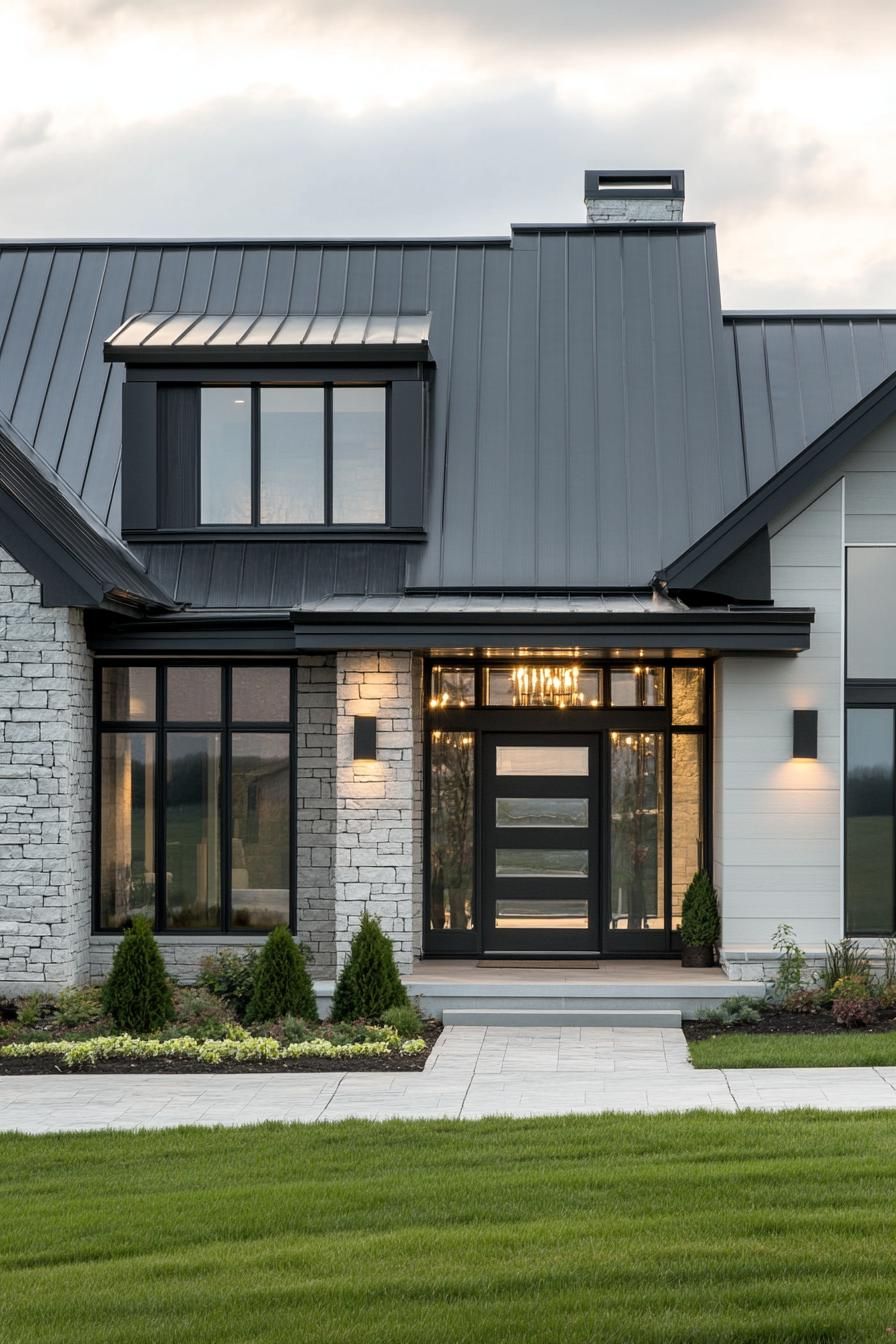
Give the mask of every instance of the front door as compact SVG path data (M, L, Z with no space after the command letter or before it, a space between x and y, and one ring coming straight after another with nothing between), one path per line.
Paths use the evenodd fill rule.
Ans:
M487 733L483 735L482 900L484 954L595 954L599 946L598 902L600 865L598 792L600 739L597 733Z

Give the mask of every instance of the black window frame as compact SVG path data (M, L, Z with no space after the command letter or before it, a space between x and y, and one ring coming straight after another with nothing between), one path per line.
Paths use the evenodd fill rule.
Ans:
M208 531L244 533L248 529L266 536L269 531L293 530L298 532L370 529L382 531L390 528L391 432L391 384L384 381L360 381L328 380L276 382L203 382L198 384L198 448L196 466L196 528L201 535ZM260 519L261 481L261 393L267 388L279 390L296 389L324 391L324 440L323 444L324 518L316 523L264 523ZM371 389L380 388L384 391L383 424L384 455L383 464L383 488L384 516L381 522L333 520L333 392L353 388ZM202 391L213 389L246 391L250 397L250 522L243 524L230 524L202 519Z
M893 914L890 928L851 928L849 917L849 885L848 838L850 773L848 719L849 711L884 710L891 712L894 755L896 761L896 682L857 682L848 683L844 704L842 741L843 757L843 794L841 804L843 833L842 844L842 869L843 935L849 938L887 938L896 936L896 843L891 860L891 907ZM896 825L896 769L891 784L891 814Z
M632 946L607 948L603 928L599 927L600 956L674 958L680 955L680 934L672 926L672 830L673 826L672 755L674 736L696 736L701 740L703 869L713 874L713 751L714 659L710 657L674 658L619 657L610 659L529 654L524 657L502 652L501 657L426 656L423 666L423 778L423 950L426 957L466 957L482 955L482 809L483 803L482 732L590 732L603 735L611 731L654 732L663 736L664 820L663 906L666 918L663 933L646 948L640 938L632 940ZM432 930L429 925L432 868L431 827L432 730L467 732L473 735L474 809L473 927L465 930ZM521 663L560 666L576 663L580 669L600 670L602 691L601 706L563 709L490 706L485 701L485 669ZM663 668L664 703L660 706L612 706L609 701L612 671L630 671L638 667ZM702 722L698 724L673 724L672 697L672 668L697 667L704 670ZM471 669L474 673L474 704L463 707L435 707L431 700L432 672L435 667ZM599 902L603 912L609 889L609 753L601 735L600 790L601 801Z
M101 917L101 800L102 739L103 733L143 733L155 737L154 821L155 907L154 931L158 936L194 938L249 938L265 936L269 930L232 926L232 737L237 732L284 733L289 737L289 837L288 841L289 929L297 934L298 836L297 666L294 662L276 658L256 659L238 657L201 659L117 658L97 659L94 668L93 742L92 893L92 933L105 935L120 934L122 929L103 925ZM169 732L219 732L221 737L220 824L221 916L218 925L200 929L167 928L166 818L165 814L167 739ZM289 718L281 721L240 721L232 718L232 676L234 668L283 666L289 670ZM166 720L166 670L171 667L213 667L221 669L222 698L221 718L210 721ZM102 714L102 671L111 666L149 666L155 669L155 715L153 719L106 720Z

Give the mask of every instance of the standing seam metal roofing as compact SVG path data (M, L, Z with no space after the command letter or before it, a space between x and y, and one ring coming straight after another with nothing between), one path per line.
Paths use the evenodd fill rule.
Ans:
M305 243L8 244L0 247L0 410L38 454L113 531L118 531L122 367L103 363L102 342L134 313L238 315L247 322L287 316L373 319L431 314L429 344L435 364L427 486L427 540L414 546L315 543L313 552L293 543L157 543L140 549L154 575L172 572L180 600L231 599L243 592L300 601L310 572L326 584L353 567L399 588L640 587L736 506L896 366L896 315L721 315L714 230L691 223L649 226L518 226L511 239Z

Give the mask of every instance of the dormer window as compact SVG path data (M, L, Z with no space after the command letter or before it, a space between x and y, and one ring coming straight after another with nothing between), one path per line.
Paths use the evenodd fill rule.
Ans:
M201 525L242 526L386 525L387 521L386 486L387 395L385 386L324 386L204 386L201 390L200 413L199 513Z

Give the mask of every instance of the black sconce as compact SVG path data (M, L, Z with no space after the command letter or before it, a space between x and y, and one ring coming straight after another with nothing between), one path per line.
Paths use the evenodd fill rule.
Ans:
M793 710L793 758L817 759L818 753L818 711L814 709Z
M373 716L354 716L354 760L376 760L377 752L377 719Z

